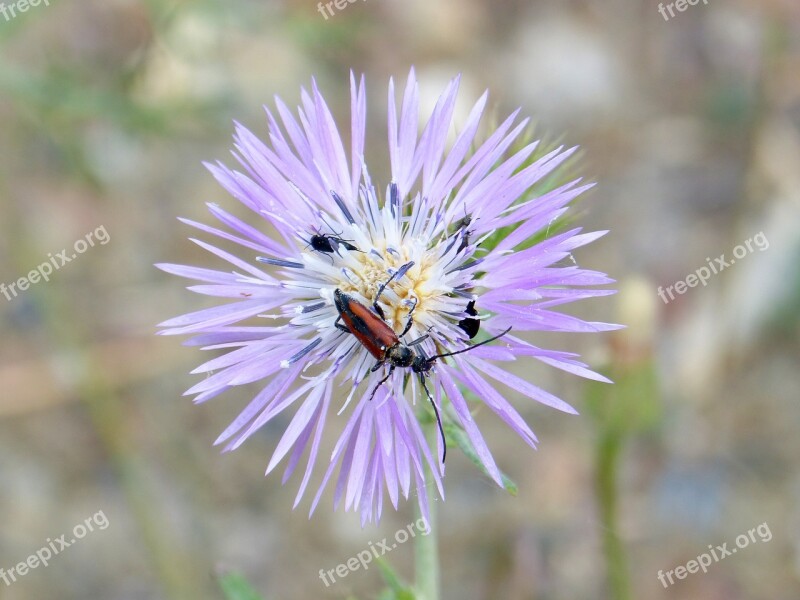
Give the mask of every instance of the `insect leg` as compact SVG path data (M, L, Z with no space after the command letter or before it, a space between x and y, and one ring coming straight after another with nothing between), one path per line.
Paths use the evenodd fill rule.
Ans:
M350 329L348 328L344 325L340 323L341 319L341 315L339 315L334 323L334 326L341 331L343 331L347 333L351 333Z
M391 376L395 368L394 366L391 366L386 376L378 382L370 395L369 400L371 401L376 393L378 388L386 382Z

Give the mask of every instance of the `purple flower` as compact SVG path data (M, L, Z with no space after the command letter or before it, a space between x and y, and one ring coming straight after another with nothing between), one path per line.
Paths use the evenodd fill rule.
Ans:
M297 117L278 99L276 116L268 110L269 146L237 123L234 152L244 171L234 171L221 164L206 165L225 189L260 218L254 226L212 204L208 207L223 229L183 219L195 228L244 248L244 259L203 241L192 240L233 267L223 271L168 264L157 265L165 271L200 282L189 290L235 301L165 321L163 335L192 334L187 344L226 352L193 370L207 377L187 391L202 403L235 386L261 382L262 389L215 442L232 451L279 414L290 413L290 420L268 464L267 474L285 459L284 484L309 452L294 506L303 498L319 455L326 423L341 432L331 454L322 453L326 471L311 508L312 513L338 464L334 502L361 512L362 523L380 518L386 491L393 506L426 485L426 462L442 497L442 440L430 449L416 410L433 411L419 379L410 368L397 368L380 387L389 365L371 370L376 361L356 336L341 328L333 292L338 289L368 308L385 282L379 303L387 323L399 334L410 321L403 343L425 338L412 349L424 357L464 349L479 340L500 334L510 326L514 329L493 343L430 363L425 381L443 421L462 428L489 475L501 486L501 474L471 414L462 389L471 392L534 448L538 440L498 387L569 413L577 412L565 402L497 365L527 356L588 379L607 381L567 353L539 348L516 336L527 331L603 331L618 328L558 313L553 308L582 298L612 294L613 290L585 288L613 282L605 274L578 268L570 253L606 233L582 233L578 227L531 245L530 239L567 211L569 202L590 187L577 180L539 195L532 188L575 152L559 148L532 161L536 142L509 151L528 123L516 123L517 110L479 146L475 138L488 95L480 97L452 144L448 144L459 81L454 78L440 97L422 133L418 136L418 86L411 70L398 116L393 85L390 81L388 122L391 182L381 195L370 179L365 152L366 105L365 86L351 75L351 147L348 153L331 114L316 85L303 94ZM417 493L422 512L427 517L426 493ZM341 400L332 393L342 384L348 387Z

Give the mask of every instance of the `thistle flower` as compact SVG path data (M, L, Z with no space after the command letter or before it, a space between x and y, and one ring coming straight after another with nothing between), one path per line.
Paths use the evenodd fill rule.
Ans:
M203 232L241 246L245 256L238 256L203 241L191 240L232 266L226 271L169 264L157 265L164 271L200 282L189 290L236 301L161 322L163 335L193 334L187 344L227 352L193 370L208 376L186 392L202 403L234 387L262 381L262 389L215 441L231 451L281 413L294 413L268 464L267 474L286 458L284 484L309 452L294 507L306 492L327 425L340 432L310 510L312 514L336 468L335 507L344 496L346 510L360 510L362 522L380 519L385 492L396 509L400 498L424 487L428 471L443 498L442 438L431 449L418 419L421 411L436 409L443 420L462 429L489 476L501 486L501 474L471 414L463 389L471 392L534 449L537 437L497 386L567 413L576 412L569 404L496 364L530 357L579 376L605 381L568 353L536 347L516 335L528 331L602 332L618 326L581 320L551 309L578 299L614 293L585 287L612 283L605 274L577 267L571 252L606 233L584 233L578 228L529 243L567 210L569 202L590 187L577 180L539 195L531 190L575 151L558 148L532 161L536 143L509 150L528 124L515 112L472 151L488 94L479 98L449 149L448 142L460 79L453 79L440 97L426 126L418 137L418 85L411 70L398 117L393 82L389 84L388 128L391 180L382 191L373 185L365 157L366 101L364 79L351 78L351 145L349 156L326 103L314 83L310 94L303 89L297 117L277 98L277 118L268 108L269 146L237 123L234 154L245 170L236 172L219 163L206 165L221 185L259 218L251 225L211 203L208 210L226 229L181 219ZM425 374L386 363L374 370L375 356L343 323L333 297L338 290L367 311L381 291L376 311L403 341L416 356L429 357L470 348L476 334L487 338L514 329L489 345L429 362ZM426 493L417 493L422 513L428 515ZM333 398L337 386L347 386L341 400Z

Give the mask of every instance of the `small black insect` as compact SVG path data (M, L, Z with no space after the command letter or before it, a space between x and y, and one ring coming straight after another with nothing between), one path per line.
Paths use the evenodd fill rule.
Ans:
M354 240L348 240L341 237L342 233L322 234L318 228L315 233L306 241L314 251L330 254L337 252L339 245L350 251L360 251L355 245L351 243ZM333 232L336 232L332 225L327 221L321 212L319 215L325 225ZM340 198L334 192L333 196L335 201L345 210L345 208ZM352 218L349 218L350 223L353 223ZM350 213L345 213L348 218Z
M471 223L472 219L471 215L465 214L466 215L455 224L456 230L466 230Z
M461 242L457 251L460 252L469 245L469 239L472 231L468 229L469 225L472 223L472 219L471 215L464 214L466 215L455 224L456 230L453 235L461 234Z
M473 317L476 317L478 313L475 307L475 301L473 300L467 304L465 311L469 316L459 321L458 325L468 336L471 340L475 337L479 331L480 327L480 320Z
M358 248L349 241L335 235L329 235L317 233L310 238L309 244L313 250L329 254L336 252L338 246L342 246L350 251L359 251Z

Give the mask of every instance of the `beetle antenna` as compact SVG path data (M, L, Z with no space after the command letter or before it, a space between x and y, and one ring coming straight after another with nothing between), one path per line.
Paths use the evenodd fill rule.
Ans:
M510 325L508 328L499 334L468 347L457 351L439 354L438 354L426 359L426 362L430 363L437 359L452 356L466 352L496 340L508 333L512 328Z
M426 384L424 375L421 372L419 375L421 383L429 399L435 414L440 435L442 442L443 451L442 456L442 463L444 463L446 459L446 440L439 412L431 394Z
M402 278L415 263L412 261L406 263L400 267L393 273L391 275L388 280L379 286L377 293L373 302L373 307L378 314L383 318L384 317L383 312L377 305L380 298L385 289L393 280Z

